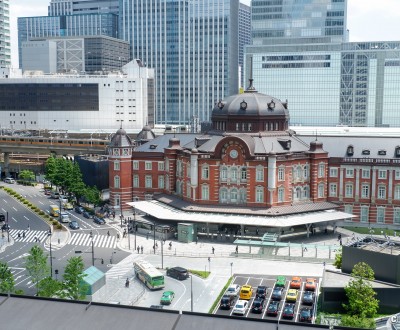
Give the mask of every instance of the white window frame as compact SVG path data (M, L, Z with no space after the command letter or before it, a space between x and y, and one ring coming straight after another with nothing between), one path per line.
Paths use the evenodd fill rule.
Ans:
M396 180L400 180L400 169L395 169L395 178Z
M256 182L264 182L264 167L260 165L259 164L256 168Z
M219 197L221 203L227 203L228 201L228 189L226 187L222 187L220 190Z
M145 188L152 188L152 175L146 175L145 178Z
M330 168L329 172L329 176L332 177L338 177L338 168L334 167Z
M202 185L201 194L202 194L201 196L202 200L209 200L209 186L207 185Z
M308 179L309 175L309 165L307 164L305 165L304 165L303 169L302 173L303 171L303 177L304 179Z
M335 183L330 183L329 186L329 196L332 197L337 197L337 184Z
M354 178L354 169L352 168L346 168L346 178Z
M229 172L230 174L230 179L236 182L238 177L237 167L231 167Z
M256 203L263 203L264 201L264 191L263 187L258 186L257 188L256 186L256 193L255 191L256 197Z
M370 177L370 173L371 173L370 169L362 169L361 173L362 175L360 176L364 179L369 179Z
M325 177L325 165L324 163L320 163L318 166L318 178L321 178Z
M229 195L229 199L231 203L237 203L238 201L239 196L239 192L237 188L234 188L230 190Z
M119 175L115 175L117 176L114 176L114 188L121 188L120 176Z
M366 199L370 198L370 185L365 183L363 183L361 189L361 197L362 199Z
M380 224L384 224L385 222L385 208L383 207L378 207L377 210L376 222Z
M152 162L150 161L145 161L145 170L147 171L148 170L152 170Z
M319 185L318 183L318 198L322 198L325 196L324 189L325 191L325 187L324 183L320 183Z
M164 177L163 175L159 175L158 178L158 188L160 189L164 189L165 185Z
M278 169L278 181L284 181L285 179L285 168L282 166L281 165Z
M241 181L247 181L247 168L245 167L241 167L240 170L240 175Z
M158 171L164 171L165 167L165 163L163 161L159 161L158 164Z
M114 171L120 171L120 162L119 160L115 160L114 163Z
M369 207L365 205L362 205L360 208L360 222L364 223L369 222Z
M228 177L228 169L225 165L221 167L221 173L220 175L221 181L227 181Z
M378 185L377 194L377 199L386 199L386 186L382 185Z
M394 190L394 199L396 200L400 200L400 185L395 185Z
M387 170L379 169L378 172L378 179L386 179L387 177Z
M400 208L394 208L393 213L393 224L400 224Z
M354 196L354 187L353 183L346 183L345 186L345 198L353 198Z
M208 180L209 178L209 165L207 164L203 165L202 164L201 173L201 178L204 180Z
M139 170L139 161L135 160L133 162L133 169L135 170Z
M138 188L139 186L139 175L137 174L136 173L133 177L133 186L134 188Z
M284 202L285 188L283 187L279 187L278 190L278 202Z

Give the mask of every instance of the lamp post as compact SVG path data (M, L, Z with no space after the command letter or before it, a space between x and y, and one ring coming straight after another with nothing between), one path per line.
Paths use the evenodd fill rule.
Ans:
M52 259L53 261L52 252L52 235L51 226L48 232L48 236L50 240L50 262L51 274L51 278L53 278L53 263Z
M137 246L136 245L136 233L137 235L136 231L137 233L136 218L136 210L134 206L133 212L134 210L133 216L134 214L134 221L133 225L134 233L135 236L133 237L135 238L134 243L134 247L136 251ZM129 236L129 231L128 234Z
M193 282L192 278L193 280L193 276L192 274L190 275L191 279L191 312L193 312Z
M232 268L233 270L233 262L230 263L231 269L231 278L233 274Z
M94 253L94 247L93 234L94 233L90 232L91 243L92 251L92 266L94 266L94 260L95 262Z

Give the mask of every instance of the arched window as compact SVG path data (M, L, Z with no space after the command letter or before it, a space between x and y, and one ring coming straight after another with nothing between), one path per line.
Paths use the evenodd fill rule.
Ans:
M226 166L222 166L221 169L221 181L226 181L227 179L227 172L228 174L227 168Z
M221 203L227 203L228 201L228 190L225 188L221 188L220 190L219 199Z
M284 200L284 193L285 191L283 187L279 187L278 190L278 202L283 202Z
M177 180L176 185L176 193L179 195L183 194L182 193L181 181L179 180Z
M324 193L325 187L324 183L320 183L318 186L318 197L320 198L324 197Z
M308 199L310 197L309 188L310 187L306 186L303 188L303 197L304 199Z
M230 201L233 203L237 203L238 199L238 190L236 188L232 188L234 189L231 189L230 194Z
M201 195L202 200L209 200L209 186L207 185L202 185L202 190L201 188L202 197Z
M242 204L247 202L247 190L245 188L241 188L239 191L239 203L241 203Z
M296 169L296 178L299 180L301 180L302 176L302 168L299 164Z
M231 167L230 170L230 176L232 181L237 181L237 168L235 167Z
M247 179L247 171L246 167L242 167L241 170L241 181L246 181Z
M207 164L203 164L205 165L202 165L202 179L207 180L209 179L209 166Z
M264 190L262 186L258 186L257 188L256 186L256 192L255 190L256 198L256 203L263 203L264 201Z
M297 201L298 200L300 200L302 195L302 191L301 187L297 187L296 189L295 187L294 193L294 197L293 199Z
M114 188L120 188L120 178L117 174L115 177L114 175Z

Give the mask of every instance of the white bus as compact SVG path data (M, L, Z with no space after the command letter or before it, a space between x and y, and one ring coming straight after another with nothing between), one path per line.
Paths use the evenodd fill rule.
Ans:
M137 278L141 280L149 289L153 290L160 289L164 288L164 277L162 273L152 265L146 261L142 260L137 260L139 261L134 262L134 268Z

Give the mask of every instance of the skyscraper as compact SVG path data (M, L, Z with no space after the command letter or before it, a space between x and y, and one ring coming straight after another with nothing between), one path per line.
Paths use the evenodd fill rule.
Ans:
M120 4L120 30L124 39L130 42L132 49L132 58L139 58L149 67L154 68L156 73L156 99L157 105L156 120L157 124L189 124L193 122L208 121L214 104L228 95L235 94L238 89L239 43L238 39L239 31L239 1L235 0L157 0L153 1L131 0L123 0Z
M251 11L250 7L240 2L239 7L239 35L238 33L239 41L239 67L240 87L246 87L245 82L243 69L244 63L244 51L246 46L251 44Z
M0 67L6 67L11 65L11 60L10 39L10 35L9 12L9 0L0 0L0 36L1 34L0 43Z
M90 14L109 13L118 14L119 8L119 0L78 0L80 1L72 0L51 0L48 9L48 16L60 16L64 15L85 14Z

